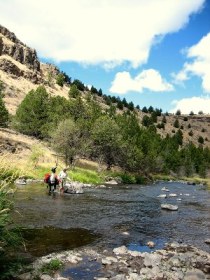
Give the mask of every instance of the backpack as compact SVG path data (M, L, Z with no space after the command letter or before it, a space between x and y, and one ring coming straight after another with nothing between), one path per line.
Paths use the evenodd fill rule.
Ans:
M49 174L51 173L46 173L44 176L44 183L48 183L51 175Z

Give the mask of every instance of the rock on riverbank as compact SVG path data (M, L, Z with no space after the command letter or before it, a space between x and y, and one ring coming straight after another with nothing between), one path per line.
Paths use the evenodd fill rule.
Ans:
M54 253L39 259L32 265L34 269L33 273L25 273L18 278L24 280L29 279L33 279L42 265L48 263L53 259L58 259L65 264L64 270L56 274L52 277L48 275L39 275L39 279L46 280L56 280L75 279L72 274L66 272L76 268L78 272L80 269L86 271L86 277L84 273L81 279L112 280L166 280L191 280L210 279L210 254L192 246L175 243L167 244L164 249L155 251L151 253L134 251L130 251L124 246L116 248L112 251L105 250L102 254L92 249L83 249L79 251L67 251L60 253ZM89 273L93 274L91 279ZM95 270L90 268L98 267Z

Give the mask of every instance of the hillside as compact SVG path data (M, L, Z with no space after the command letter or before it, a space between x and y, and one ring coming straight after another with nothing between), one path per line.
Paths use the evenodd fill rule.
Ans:
M36 51L27 46L18 39L14 34L4 27L0 25L0 79L3 83L5 96L4 99L6 106L10 114L14 115L18 106L29 91L36 88L40 85L44 85L49 93L53 96L57 95L66 97L67 99L70 85L64 84L63 87L59 86L56 82L56 77L60 72L58 68L51 64L45 64L40 62L37 56ZM165 120L164 129L157 127L157 131L162 137L166 137L167 134L172 135L177 132L178 128L182 130L183 136L183 142L184 144L192 142L197 146L201 144L205 147L210 147L210 115L170 115L165 115ZM110 107L104 95L98 96L96 92L91 94L95 94L95 98L102 108L106 109ZM140 124L145 115L150 116L150 113L143 113L142 111L135 108ZM158 121L154 124L156 126L162 122L163 115L158 117ZM127 109L124 105L124 109L117 109L117 113L121 113ZM180 126L178 127L174 127L174 123L177 118ZM199 137L203 139L204 143L199 142ZM87 89L81 94L87 94ZM111 104L117 107L116 102Z

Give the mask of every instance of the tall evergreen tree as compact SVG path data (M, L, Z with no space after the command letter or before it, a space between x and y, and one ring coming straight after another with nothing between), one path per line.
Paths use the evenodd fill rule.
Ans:
M28 135L34 136L41 139L45 137L48 133L49 126L48 122L49 112L49 95L46 90L42 85L35 90L31 90L25 97L22 102L19 106L16 113L17 129L21 132Z

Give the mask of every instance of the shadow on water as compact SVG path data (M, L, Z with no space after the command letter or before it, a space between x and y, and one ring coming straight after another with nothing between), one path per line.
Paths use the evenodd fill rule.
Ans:
M99 236L86 229L77 228L75 229L63 229L51 227L43 227L45 228L26 229L22 229L22 234L25 240L27 252L31 254L31 255L35 257L39 257L53 252L77 248L91 243L95 241Z

